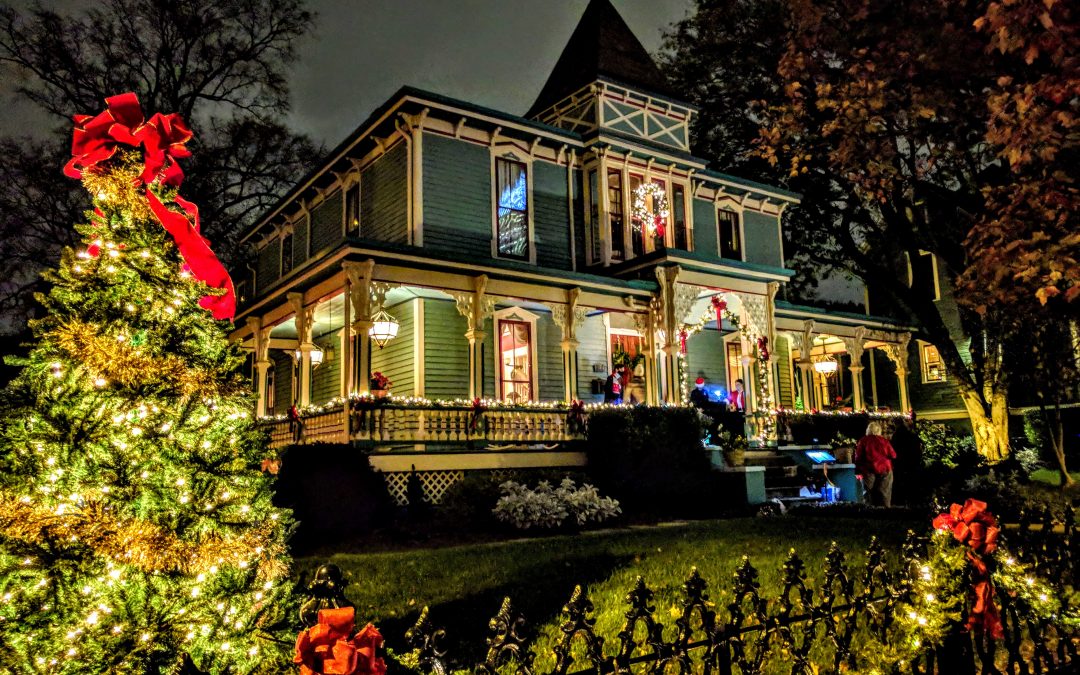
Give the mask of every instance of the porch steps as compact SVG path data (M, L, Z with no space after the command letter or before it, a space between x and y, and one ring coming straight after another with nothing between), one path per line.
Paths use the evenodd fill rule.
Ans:
M765 492L767 500L778 499L787 503L810 501L817 499L800 497L799 492L803 485L803 479L799 476L798 467L790 454L769 449L748 450L745 454L745 463L749 466L761 466L765 468Z

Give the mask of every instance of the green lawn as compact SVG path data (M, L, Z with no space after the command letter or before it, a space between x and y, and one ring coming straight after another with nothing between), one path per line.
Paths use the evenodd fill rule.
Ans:
M777 594L780 565L794 546L807 564L808 575L814 577L831 542L838 541L854 564L861 564L871 536L876 534L892 555L898 551L908 528L929 528L929 523L851 518L791 517L787 518L712 521L412 551L333 555L330 559L347 573L351 582L346 594L357 605L357 620L377 622L393 650L404 651L403 635L424 604L430 606L433 623L446 627L452 657L482 657L488 620L498 609L502 598L509 595L527 618L530 631L540 630L540 666L549 663L543 654L556 630L559 611L577 582L583 584L596 607L596 626L601 635L608 636L607 648L615 648L626 608L623 598L639 574L656 593L655 602L660 620L670 630L686 576L694 565L710 585L712 600L722 607L728 601L732 575L743 555L748 555L761 574L763 592L772 598ZM297 560L297 573L307 580L323 557Z

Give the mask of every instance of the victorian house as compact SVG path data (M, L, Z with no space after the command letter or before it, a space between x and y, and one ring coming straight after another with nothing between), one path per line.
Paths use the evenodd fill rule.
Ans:
M249 348L259 415L282 416L294 405L305 412L304 439L370 443L373 465L393 477L415 465L432 491L463 469L566 465L581 461L557 443L570 433L557 403L602 401L603 381L615 367L629 373L623 398L649 404L681 403L692 380L702 376L720 397L740 378L746 385L751 437L768 438L765 410L783 407L909 410L909 385L943 373L922 354L904 326L886 318L789 304L777 293L793 273L783 264L782 215L799 202L799 194L726 174L689 152L689 125L696 111L669 87L658 68L608 0L592 0L531 109L519 116L405 86L378 108L243 236L255 253L252 267L233 271L242 301L233 337ZM489 411L487 446L439 452L468 436L469 402L478 398L503 402ZM370 392L373 384L390 389L394 404L358 412L342 402ZM282 421L274 439L283 444L296 438ZM372 382L373 372L391 383Z

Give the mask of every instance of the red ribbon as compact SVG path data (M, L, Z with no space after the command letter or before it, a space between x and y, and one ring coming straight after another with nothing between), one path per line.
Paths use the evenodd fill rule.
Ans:
M680 330L679 334L680 348L680 352L685 355L687 352L687 342L688 334L686 330Z
M376 654L383 642L383 636L370 622L353 637L349 637L354 628L355 610L351 607L319 610L317 626L306 629L299 634L295 648L294 663L300 665L300 675L385 675L387 669L384 659Z
M759 354L762 360L768 361L770 355L768 349L768 338L763 336L758 338L757 343Z
M992 554L996 550L1000 529L994 516L987 511L987 503L969 498L963 505L952 503L949 512L938 515L933 521L933 528L950 532L957 541L968 546L967 556L973 567L972 581L973 605L967 624L969 629L978 628L987 631L994 639L1004 636L999 611L994 600L994 589L984 556Z
M717 330L720 330L723 318L722 314L727 309L727 303L718 296L714 295L711 300L713 306L715 310L717 319Z
M149 122L136 131L135 135L142 143L145 149L144 158L144 170L141 176L142 181L148 185L157 180L161 185L179 187L183 177L183 173L177 161L178 158L191 157L191 152L184 146L192 137L192 133L177 113L165 115L157 112Z
M212 288L225 290L223 294L212 294L204 296L199 302L200 307L211 311L215 319L231 319L235 316L236 300L233 284L227 271L210 247L209 243L200 233L198 210L195 204L177 195L175 201L185 212L179 213L166 207L148 188L146 194L151 210L165 229L172 236L187 267L196 278Z
M469 428L471 433L477 433L481 424L483 415L486 409L479 397L478 397L473 400L469 426Z

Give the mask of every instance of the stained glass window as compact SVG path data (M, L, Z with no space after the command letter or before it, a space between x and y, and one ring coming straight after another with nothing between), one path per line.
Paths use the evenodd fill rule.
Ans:
M496 158L496 188L498 196L497 213L498 220L497 251L499 256L523 259L528 259L529 241L527 168L524 163L502 158Z

